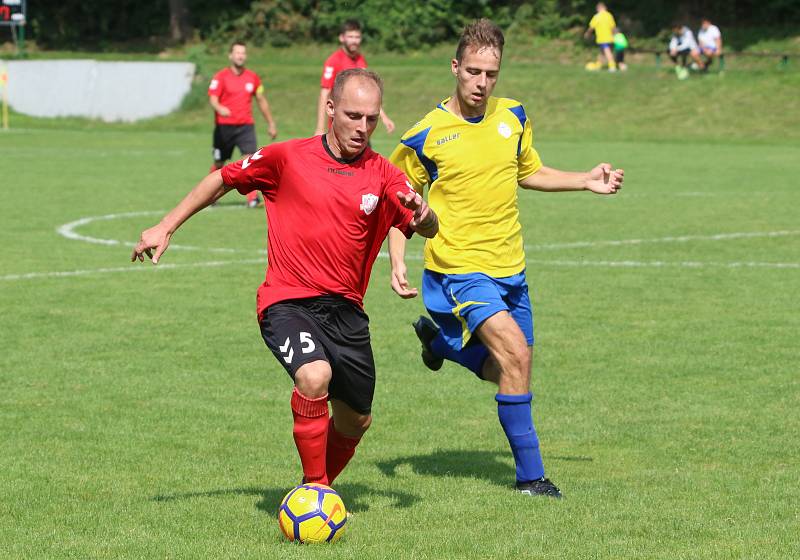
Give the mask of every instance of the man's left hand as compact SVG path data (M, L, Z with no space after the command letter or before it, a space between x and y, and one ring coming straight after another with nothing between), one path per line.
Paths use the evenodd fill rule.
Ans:
M588 173L585 185L586 189L598 194L616 194L622 187L624 176L624 169L613 169L610 163L601 163L594 168Z

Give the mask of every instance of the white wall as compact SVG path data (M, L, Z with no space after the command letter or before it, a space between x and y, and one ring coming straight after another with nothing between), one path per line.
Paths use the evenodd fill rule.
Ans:
M57 117L74 116L94 118L106 121L132 121L164 115L177 109L185 95L189 92L194 72L194 64L169 62L102 62L91 60L39 60L33 61L7 61L9 105L17 112L38 117Z

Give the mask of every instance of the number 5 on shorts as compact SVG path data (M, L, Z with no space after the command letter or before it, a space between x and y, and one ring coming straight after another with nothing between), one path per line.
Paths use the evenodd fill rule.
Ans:
M316 347L314 342L309 332L300 332L301 351L305 354L310 353L314 351Z

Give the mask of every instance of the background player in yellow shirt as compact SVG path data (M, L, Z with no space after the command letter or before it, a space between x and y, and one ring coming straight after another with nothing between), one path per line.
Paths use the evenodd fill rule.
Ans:
M560 491L546 476L532 419L530 383L533 336L533 318L525 275L525 259L517 199L517 187L551 192L588 190L601 194L613 194L622 186L623 172L604 162L586 173L566 172L543 166L534 147L531 121L518 101L491 96L499 75L504 39L501 29L485 19L466 26L450 68L457 81L454 95L441 103L403 136L390 161L403 170L414 188L421 194L427 184L429 204L440 219L439 236L426 242L422 290L424 303L434 322L423 316L413 326L423 345L422 359L428 368L438 370L446 358L467 367L481 379L497 384L498 417L510 444L516 464L516 488L525 494L561 497ZM405 238L397 229L389 232L393 288L402 298L417 296L417 290L409 286L404 262Z
M595 40L600 50L596 65L591 67L588 64L586 68L600 70L603 65L603 58L605 58L610 72L615 72L617 68L612 52L614 28L617 26L614 17L608 10L605 4L601 2L596 5L597 13L593 16L585 33L586 38L594 31L595 36Z

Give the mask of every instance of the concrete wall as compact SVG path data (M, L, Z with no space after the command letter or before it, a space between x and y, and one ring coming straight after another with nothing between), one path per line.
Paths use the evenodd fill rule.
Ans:
M189 90L194 73L194 64L166 62L102 62L91 60L44 60L40 61L7 61L9 105L17 112L38 117L58 117L75 116L99 119L106 121L134 121L164 115L176 110Z

